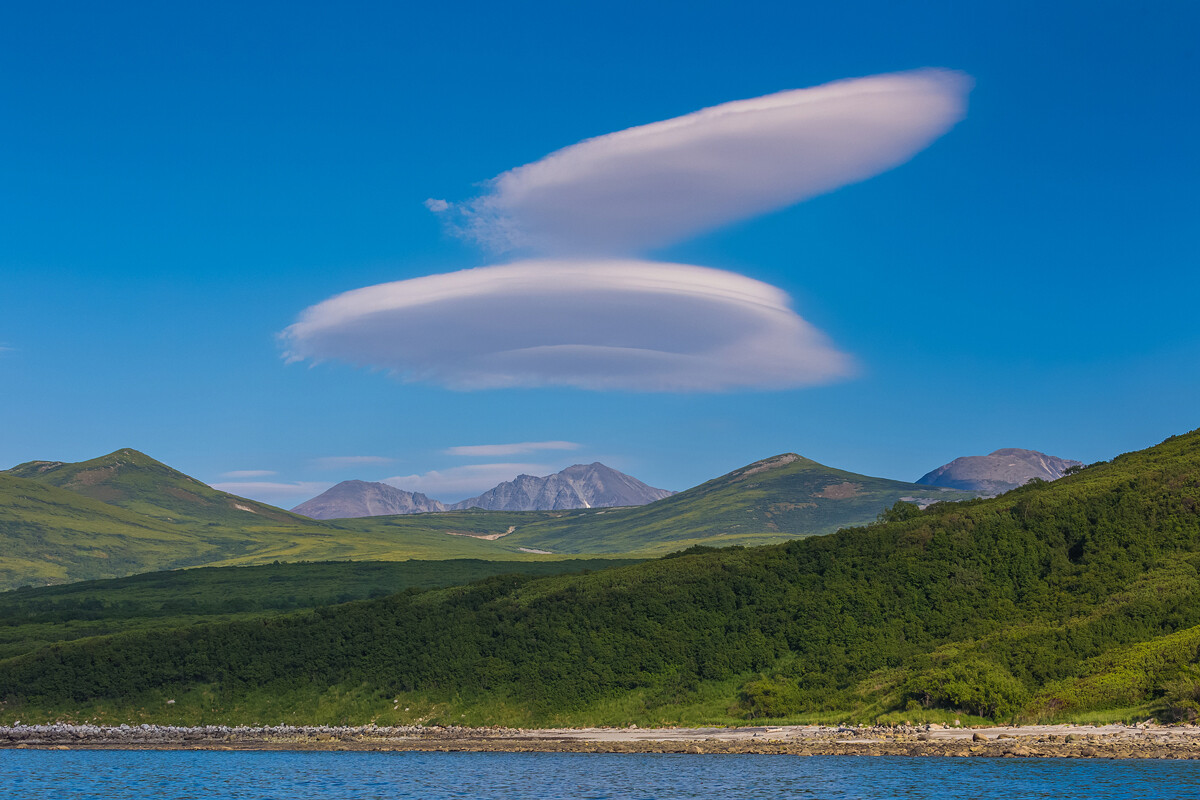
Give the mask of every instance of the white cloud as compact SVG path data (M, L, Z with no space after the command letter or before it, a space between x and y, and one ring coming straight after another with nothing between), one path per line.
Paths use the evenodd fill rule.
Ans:
M275 482L226 482L210 484L213 489L275 505L280 505L297 497L305 499L318 495L330 487L329 482L295 482L291 483Z
M423 202L427 209L435 213L440 213L448 210L451 206L445 199L429 198Z
M328 470L334 470L360 466L380 465L393 463L396 459L380 456L342 456L338 457L326 457L311 459L309 463L317 469Z
M547 475L556 470L544 464L524 463L494 463L461 466L419 474L386 478L383 482L410 492L420 492L444 501L448 497L454 501L484 492L502 482L511 480L520 474Z
M963 118L971 80L958 72L927 69L848 80L722 104L680 117L589 139L507 172L490 181L487 195L454 207L458 227L466 235L498 250L524 248L555 254L630 254L685 239L716 227L776 210L901 165ZM426 204L437 213L447 211L448 203L430 200Z
M288 361L333 359L389 370L406 380L431 382L457 389L550 386L567 386L597 390L666 391L716 391L743 388L783 388L824 383L849 376L851 359L831 346L824 335L796 314L783 291L745 276L703 267L632 260L575 261L533 260L377 285L340 294L306 310L281 336Z
M264 477L272 476L278 474L274 471L270 470L237 470L223 473L220 477L238 479Z
M445 450L444 454L474 457L491 457L524 454L546 450L575 450L580 448L581 444L565 441L545 441L541 442L528 442L503 444L461 446L451 447Z

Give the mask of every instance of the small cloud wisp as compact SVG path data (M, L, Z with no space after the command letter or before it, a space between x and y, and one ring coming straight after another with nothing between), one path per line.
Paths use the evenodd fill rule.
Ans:
M450 447L443 451L447 455L474 457L490 457L527 454L540 451L551 450L577 450L582 446L577 443L565 441L545 441L541 442L527 442L503 444L460 446Z
M393 463L396 459L379 456L336 456L310 459L309 464L313 467L320 470L336 470L361 466L383 465Z
M406 491L423 493L436 499L452 502L472 496L491 489L500 483L511 480L521 474L545 475L554 472L554 468L544 464L528 463L493 463L460 466L418 474L386 478L382 482Z

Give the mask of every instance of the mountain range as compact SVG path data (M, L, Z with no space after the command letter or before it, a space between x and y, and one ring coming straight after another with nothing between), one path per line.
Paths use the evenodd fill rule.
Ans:
M495 511L561 510L644 505L669 496L675 492L652 487L630 476L596 462L589 465L573 465L553 474L540 477L522 474L510 481L503 482L483 494L456 503L446 504L420 493L406 491L384 483L353 480L341 482L323 493L293 508L291 512L315 519L333 519L477 509Z
M658 555L695 545L758 545L825 533L870 523L900 499L923 506L940 501L971 499L976 493L873 477L835 469L790 452L759 461L688 490L639 506L595 508L601 502L631 502L631 491L656 491L599 464L568 469L541 494L515 480L481 496L480 502L521 504L540 497L565 498L572 492L593 508L516 511L469 509L428 513L317 520L216 490L136 450L124 449L85 462L32 461L0 473L0 590L24 585L62 583L192 566L227 566L301 561L477 558L491 560L543 558L582 554ZM437 502L410 494L408 501ZM396 501L379 493L379 503Z
M1034 479L1050 481L1058 479L1070 468L1083 466L1082 462L1059 458L1035 451L1015 448L997 449L988 455L960 457L922 476L916 483L973 491L990 497L1012 490Z

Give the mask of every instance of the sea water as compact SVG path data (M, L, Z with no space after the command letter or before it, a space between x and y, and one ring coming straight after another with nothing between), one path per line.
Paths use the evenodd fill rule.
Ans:
M219 751L70 751L0 750L0 797L16 798L180 800L196 798L252 798L256 800L371 800L378 799L504 798L508 800L589 799L742 798L1001 798L1008 800L1031 798L1200 798L1200 762L1177 760L1104 760L722 755Z

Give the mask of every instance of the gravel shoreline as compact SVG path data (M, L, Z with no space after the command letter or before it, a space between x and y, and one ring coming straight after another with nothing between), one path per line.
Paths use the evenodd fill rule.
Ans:
M0 749L199 749L222 750L361 750L372 751L667 753L737 753L807 755L887 755L939 757L1142 758L1200 759L1200 728L1193 726L1124 725L1088 726L1062 725L964 729L935 726L865 727L798 726L729 728L659 728L530 729L449 727L305 726L212 726L184 727L151 725L108 727L59 723L0 727Z

